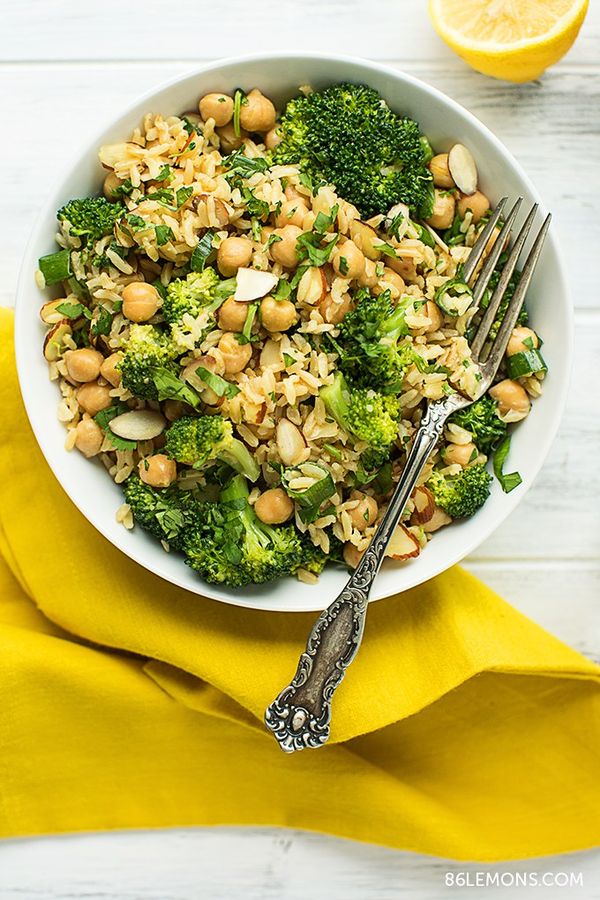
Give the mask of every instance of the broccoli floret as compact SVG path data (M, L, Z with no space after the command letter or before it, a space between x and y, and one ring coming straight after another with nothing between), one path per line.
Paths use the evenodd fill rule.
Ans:
M422 218L431 215L433 194L431 174L426 165L430 157L430 149L416 122L392 112L377 92L367 86L343 83L293 99L288 102L280 124L281 141L274 153L274 162L296 164L312 178L334 184L340 196L357 206L363 217L387 212L397 202L404 202Z
M69 225L69 231L71 235L78 236L85 239L89 242L95 242L104 236L112 233L116 222L125 214L126 210L123 204L119 202L109 202L104 197L72 199L56 213L59 221L67 221Z
M329 414L348 432L360 440L368 443L370 448L366 453L368 460L363 461L368 469L378 468L387 459L398 434L398 425L400 417L400 408L398 398L391 395L383 395L370 389L349 387L342 373L337 372L332 383L321 388L320 396Z
M320 575L325 566L328 562L344 563L343 556L344 543L332 535L329 535L329 553L326 554L322 549L314 545L308 533L301 536L302 550L302 560L301 567L316 575Z
M136 523L160 540L166 540L173 549L181 549L186 529L192 526L198 517L200 506L198 502L190 491L183 491L174 486L160 489L154 488L144 483L136 472L125 481L123 486L125 502L129 504Z
M160 397L154 381L157 370L167 370L175 376L179 368L172 363L178 352L168 336L153 325L132 324L124 348L124 356L118 365L122 378L122 385L136 396L143 399L156 400Z
M188 532L184 542L184 550L187 563L209 582L227 584L234 587L250 584L259 584L294 573L304 564L305 556L309 565L314 564L313 557L308 557L301 536L294 525L268 526L261 522L248 502L248 482L240 475L236 475L221 492L217 503L203 504L202 515Z
M233 437L232 423L218 416L183 417L174 422L166 433L165 453L173 459L180 463L198 468L218 460L226 463L250 480L255 482L261 473L254 458L244 443Z
M366 288L357 292L357 306L347 313L339 328L338 346L340 354L339 367L355 384L389 393L400 392L405 371L415 358L415 352L410 343L402 343L401 338L409 332L405 322L406 304L393 305L390 292L386 291L375 297ZM407 302L412 302L411 298L407 298Z
M202 273L190 272L185 279L176 279L168 284L162 310L165 320L172 324L178 323L187 312L196 318L203 311L207 310L211 312L218 308L235 290L237 279L233 278L221 281L213 268L206 268Z
M453 518L472 516L486 501L489 495L492 478L483 465L478 464L464 469L456 476L443 475L439 470L434 470L427 483L434 496L435 502Z
M497 402L493 398L486 394L470 406L453 414L449 421L454 423L467 430L473 435L474 442L480 451L488 455L506 434L507 426L499 417L497 413Z

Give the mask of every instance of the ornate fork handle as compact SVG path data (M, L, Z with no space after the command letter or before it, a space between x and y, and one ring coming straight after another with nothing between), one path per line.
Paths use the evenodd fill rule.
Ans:
M265 722L285 752L317 747L325 743L329 737L332 697L359 648L363 632L370 589L382 563L386 548L428 458L442 433L444 424L449 415L465 403L459 395L452 395L446 399L430 404L415 436L402 475L383 518L370 544L344 589L328 608L321 613L310 633L305 651L301 655L295 676L266 710Z

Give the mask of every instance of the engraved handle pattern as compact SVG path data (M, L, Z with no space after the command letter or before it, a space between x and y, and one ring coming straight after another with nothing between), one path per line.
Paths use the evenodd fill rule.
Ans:
M295 676L265 711L265 723L285 752L319 747L327 741L330 733L331 703L335 691L358 650L363 633L370 589L383 561L385 550L421 472L441 433L447 417L464 403L461 399L453 395L445 400L430 404L416 434L401 477L384 516L370 544L344 589L328 608L321 613L309 635L305 651L301 655Z

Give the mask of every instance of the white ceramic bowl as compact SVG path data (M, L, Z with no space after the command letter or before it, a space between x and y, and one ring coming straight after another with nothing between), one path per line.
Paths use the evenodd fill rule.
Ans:
M199 97L209 91L231 91L237 87L258 87L280 105L297 93L298 86L308 83L317 88L343 80L367 83L381 93L393 109L415 118L437 151L447 150L456 140L468 145L476 159L482 187L494 203L502 195L522 195L526 201L540 200L524 172L498 139L472 115L445 95L412 77L385 66L356 59L307 54L254 56L210 64L143 97L88 143L70 163L62 180L58 180L39 218L26 251L19 284L16 317L17 362L26 408L40 447L63 488L88 520L121 551L159 576L190 591L238 605L282 611L321 610L341 588L347 576L344 571L331 566L313 587L288 579L258 588L229 589L206 584L175 554L162 553L157 543L138 528L129 533L115 521L115 511L122 501L121 489L113 484L101 465L64 451L65 430L55 417L58 389L49 380L41 350L43 331L37 312L44 298L33 283L38 257L54 251L55 211L70 198L98 193L104 175L97 158L99 145L125 139L147 111L175 114L196 108ZM509 467L520 470L524 484L506 496L495 481L490 499L475 517L440 531L418 559L403 563L386 562L374 586L372 599L380 599L427 581L473 551L515 509L541 467L557 429L564 404L572 351L572 315L566 276L559 255L557 240L551 230L528 299L532 322L545 340L544 351L549 367L543 398L535 403L529 419L514 431Z

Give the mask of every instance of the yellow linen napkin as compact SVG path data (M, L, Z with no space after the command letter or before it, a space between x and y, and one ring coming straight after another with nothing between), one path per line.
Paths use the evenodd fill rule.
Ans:
M264 708L292 673L314 615L261 612L230 607L177 589L137 566L95 532L60 489L34 442L20 399L11 347L12 315L0 311L0 757L0 835L17 835L93 829L219 824L271 824L310 829L460 859L496 860L562 852L594 846L600 836L600 669L520 615L478 581L456 567L424 586L371 606L362 650L337 694L331 745L287 757L261 725Z

